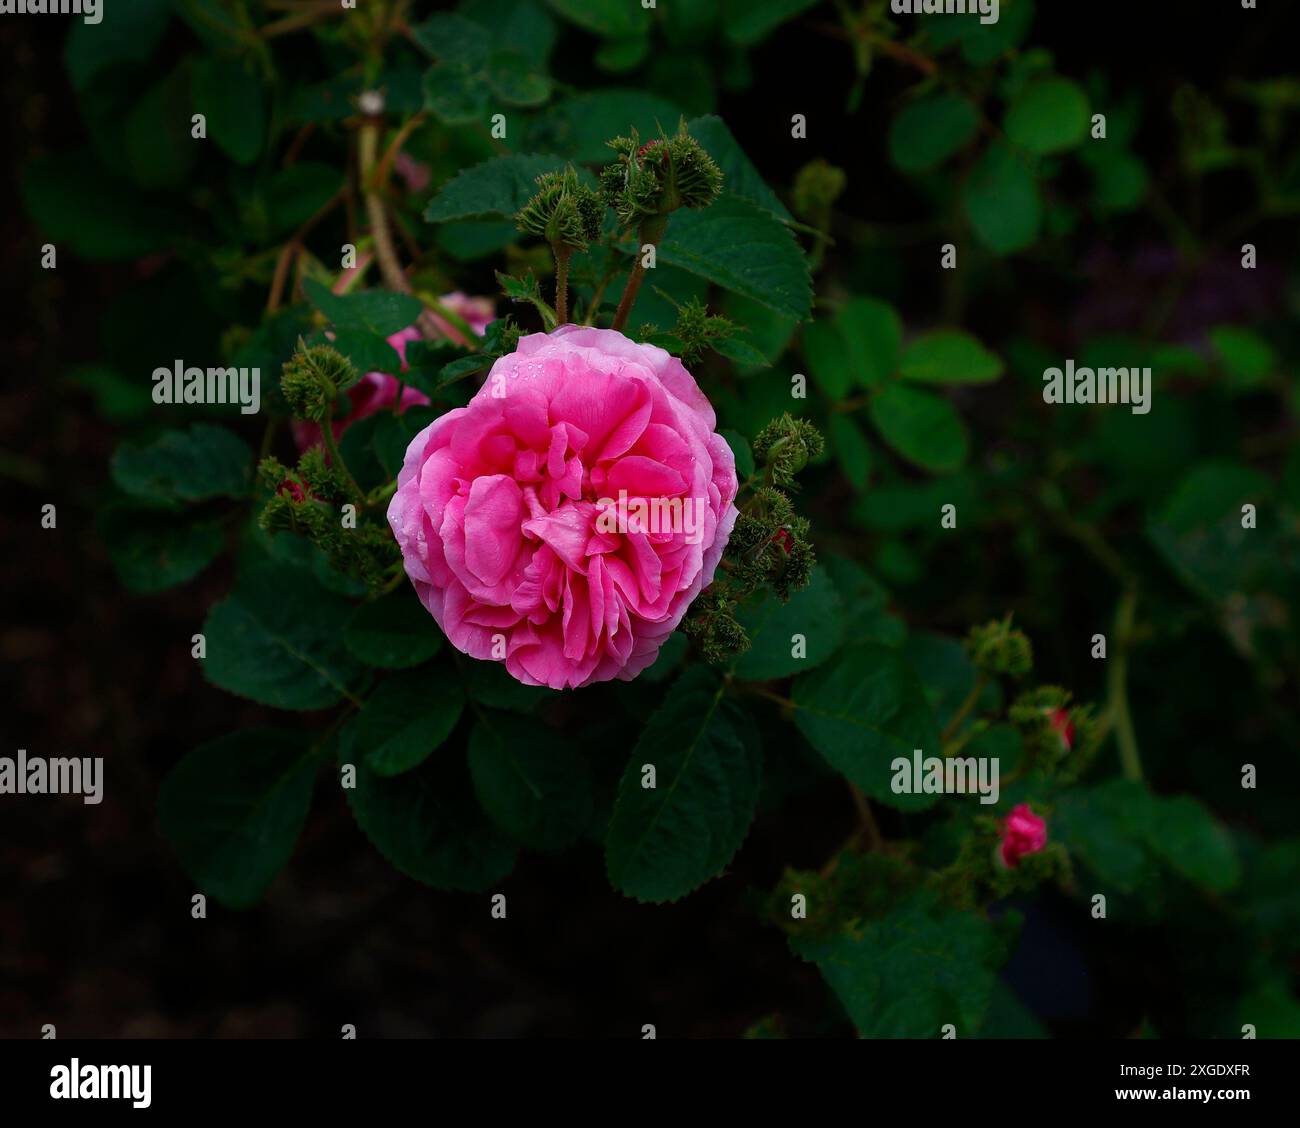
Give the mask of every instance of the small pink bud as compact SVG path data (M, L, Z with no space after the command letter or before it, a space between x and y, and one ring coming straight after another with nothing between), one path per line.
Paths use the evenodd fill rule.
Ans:
M1065 751L1072 750L1074 738L1074 727L1070 719L1069 711L1063 708L1058 708L1050 713L1050 719L1053 729L1059 734Z
M1028 804L1022 803L1013 808L1004 822L999 852L1000 860L1011 869L1017 867L1023 856L1041 851L1047 843L1046 821L1034 814Z
M306 494L300 484L289 479L286 479L277 486L276 491L277 495L284 496L288 496L294 503L302 503L306 498Z

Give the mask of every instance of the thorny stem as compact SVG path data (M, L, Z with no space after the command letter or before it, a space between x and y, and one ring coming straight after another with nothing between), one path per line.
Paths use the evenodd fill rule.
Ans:
M667 223L667 216L650 216L642 223L638 233L639 244L635 252L634 263L613 321L612 328L621 332L626 325L645 275L646 268L644 248L648 246L655 247L662 239Z
M403 145L413 131L425 122L425 115L422 111L412 116L397 132L389 144L378 164L376 175L377 184L386 184L389 179L392 166Z
M608 286L617 272L617 258L612 256L610 264L603 273L596 286L584 319L584 325L592 325L599 312L601 301Z
M386 285L397 293L412 294L413 288L401 265L393 239L383 198L383 192L391 163L388 155L396 153L392 146L382 162L377 163L379 139L382 126L382 115L372 114L366 117L360 131L358 150L360 183L380 271ZM442 334L430 309L424 309L415 323L426 340L438 339ZM446 316L450 312L439 306L439 313L453 323L459 319ZM409 123L399 134L400 139L412 127ZM474 336L471 330L466 339L472 342Z
M1140 756L1128 701L1126 685L1129 643L1132 635L1137 602L1137 588L1129 585L1124 591L1117 606L1113 629L1114 654L1108 664L1107 679L1108 713L1113 723L1124 777L1139 782L1143 776Z
M400 264L388 224L381 192L382 182L374 175L382 118L368 115L361 128L359 138L359 158L361 187L381 273L388 287L402 293L411 293L411 286Z
M948 722L941 734L940 739L941 747L947 744L959 729L961 724L976 706L989 682L989 675L982 670L971 690Z
M382 596L390 594L397 589L406 578L406 574L404 570L400 570L378 591L378 596Z
M868 799L856 784L850 782L849 786L860 821L860 830L866 834L870 850L879 850L883 845L883 839Z
M392 497L396 490L397 486L397 482L395 478L384 486L377 489L370 494L367 498L367 506L373 506L378 505Z
M359 487L342 457L332 430L332 412L331 417L326 419L321 426L322 439L333 464L342 476L355 497L364 502L366 495Z
M554 248L556 275L556 309L557 325L562 325L568 323L568 284L571 249L557 243Z
M278 309L282 299L290 265L296 256L301 250L304 239L346 196L346 188L341 188L318 209L295 233L284 245L278 257L266 309L268 313L273 313Z

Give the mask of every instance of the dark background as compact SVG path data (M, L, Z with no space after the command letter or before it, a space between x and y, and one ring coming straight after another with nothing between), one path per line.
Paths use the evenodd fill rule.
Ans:
M599 851L583 847L549 858L526 853L500 889L509 896L509 920L490 920L488 896L434 893L396 874L356 831L339 791L321 785L295 857L260 907L237 914L210 904L208 920L190 919L191 886L157 831L154 807L159 780L186 749L238 727L265 724L271 713L208 687L189 656L190 638L230 582L229 560L172 593L135 599L121 590L92 527L115 437L84 395L59 381L66 366L95 359L103 311L138 267L92 265L62 255L56 273L38 270L41 237L26 224L15 178L27 158L71 144L82 129L62 67L63 18L0 19L0 110L8 131L3 205L3 392L0 401L0 561L6 593L0 647L4 676L5 755L104 756L108 785L100 807L63 797L0 800L0 1036L35 1037L48 1022L64 1037L326 1036L353 1022L362 1036L638 1035L648 1021L664 1036L734 1036L768 1012L781 1010L792 1033L825 1033L826 993L816 969L791 958L782 933L759 923L756 904L788 865L817 866L854 825L848 797L833 779L758 821L729 874L674 906L638 906L609 888ZM811 150L849 171L845 212L905 228L927 211L881 171L882 141L897 97L914 77L881 59L860 113L845 117L842 94L854 80L848 49L828 34L819 8L756 49L754 89L721 100L719 111L770 182L786 186ZM1297 30L1294 6L1263 2L1244 37L1234 0L1219 4L1052 3L1040 3L1032 40L1051 47L1063 74L1100 68L1159 108L1186 79L1213 90L1232 74L1292 71ZM1122 1037L1149 1015L1177 1030L1187 1003L1165 971L1177 938L1107 931L1104 942L1065 924L1050 895L1035 902L1007 976L1052 1033ZM1071 317L1095 295L1131 284L1136 307L1146 296L1128 273L1129 255L1161 238L1146 211L1116 221L1107 239L1124 250L1099 274L1083 262L1073 283L1017 258L1012 289L993 287L971 299L965 320L992 340L1014 323L1068 340ZM1239 739L1224 717L1241 687L1225 682L1219 701L1179 701L1178 667L1153 660L1134 672L1133 696L1164 698L1201 742ZM1082 564L1064 589L1075 594L1043 620L1082 630L1110 606L1090 589ZM1044 678L1095 691L1096 672L1066 659L1050 638L1037 638ZM997 614L1023 593L1023 576L999 572L995 546L981 588ZM1175 151L1160 116L1149 113L1135 147L1158 169ZM891 295L907 312L935 310L941 296L918 283ZM1221 302L1250 309L1279 301L1277 292L1244 293L1210 280ZM1147 747L1152 777L1177 781L1171 750ZM585 67L582 38L570 36L555 71ZM1205 209L1231 217L1235 196L1226 177ZM789 138L790 113L808 114L810 149ZM1295 246L1290 229L1254 232L1256 242ZM58 505L58 531L39 529L41 504ZM468 292L491 292L487 266L462 284ZM959 633L963 625L936 607L931 626ZM849 276L870 264L836 263Z

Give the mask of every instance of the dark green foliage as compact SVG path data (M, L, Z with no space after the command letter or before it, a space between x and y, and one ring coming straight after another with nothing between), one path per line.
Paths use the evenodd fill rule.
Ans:
M80 414L33 455L6 456L5 473L59 502L58 532L99 538L84 548L162 615L171 587L182 611L205 693L238 706L237 733L193 746L161 783L159 823L195 888L234 908L268 897L305 824L329 835L336 824L309 810L322 765L363 835L398 872L438 890L495 893L522 854L519 880L548 881L602 852L610 887L637 902L697 901L732 933L749 925L819 971L829 991L771 1015L781 973L753 971L750 1003L724 1021L755 1038L824 1030L890 1038L1078 1033L1000 977L1018 943L1078 979L1126 968L1124 1012L1088 1016L1089 1032L1235 1037L1300 1034L1296 986L1300 663L1300 466L1294 305L1300 89L1284 72L1194 83L1125 71L1054 41L1065 17L1031 0L1003 0L998 22L797 0L640 5L633 0L462 0L451 9L138 0L96 30L72 23L63 56L84 136L16 156L22 205L59 264L38 273L29 341L51 337L43 306L92 275L112 299L62 337L76 368L49 380ZM733 531L712 579L638 679L559 695L453 651L407 577L386 516L409 445L435 418L470 401L496 359L560 323L615 328L679 357L714 410L740 478ZM262 414L252 421L223 405L153 403L147 372L179 356L262 372ZM1077 366L1151 368L1151 409L1045 400L1043 376L1069 359ZM999 797L897 788L896 773L918 751L943 763L997 763ZM819 45L806 137L786 132L786 99L770 69L786 35ZM998 848L1021 804L1046 822L1046 846L1007 866ZM352 417L370 372L428 398ZM480 334L447 309L449 291L492 297L501 316ZM1018 926L1017 908L1070 935L1058 950ZM93 410L121 434L107 466L85 415ZM626 904L621 934L678 912ZM56 477L50 450L97 461Z

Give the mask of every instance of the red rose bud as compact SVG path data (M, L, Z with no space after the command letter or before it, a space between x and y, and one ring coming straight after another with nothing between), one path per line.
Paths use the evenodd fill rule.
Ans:
M790 552L793 539L787 529L781 528L772 536L772 542L778 544L787 556Z
M1002 862L1009 868L1018 867L1021 857L1041 851L1047 843L1046 822L1034 813L1027 804L1022 803L1013 808L1004 823L998 854Z
M306 498L306 494L301 485L289 479L286 479L277 486L276 491L277 495L282 496L288 496L294 503L302 503Z
M1074 727L1070 719L1069 711L1063 708L1058 708L1050 713L1050 721L1053 728L1060 736L1065 751L1072 750L1074 738Z

